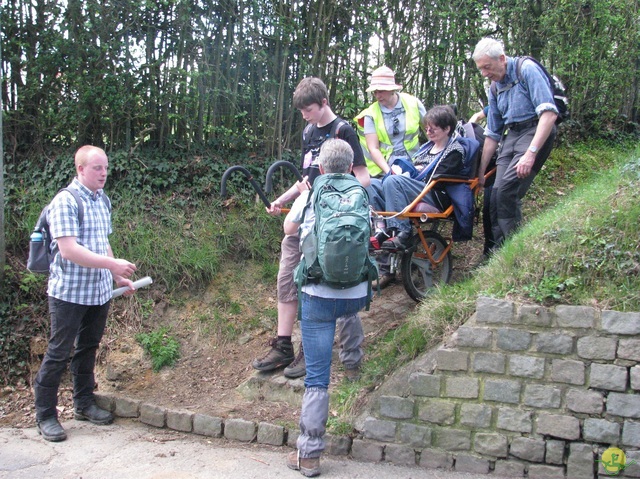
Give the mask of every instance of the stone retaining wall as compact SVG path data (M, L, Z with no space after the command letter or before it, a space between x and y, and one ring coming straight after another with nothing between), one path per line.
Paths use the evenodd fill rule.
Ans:
M543 479L591 479L610 476L597 461L608 447L615 446L626 452L627 466L615 476L640 478L640 314L598 310L589 307L559 306L551 309L482 297L478 299L476 314L454 334L448 343L414 361L389 378L370 402L369 409L356 421L359 437L327 436L327 454L349 455L358 460L487 474L492 477ZM247 442L295 447L298 431L267 423L258 423L242 419L225 419L184 411L176 411L108 394L97 394L98 404L118 416L136 418L148 425Z
M617 446L627 454L627 468L617 474L622 477L640 477L640 457L640 338L640 314L598 310L588 307L560 306L550 309L479 297L475 315L455 333L450 342L436 351L434 367L412 372L408 377L408 390L398 395L387 393L379 397L362 427L363 439L353 440L352 455L359 457L433 468L450 468L460 472L482 473L508 477L592 479L606 473L597 461L608 447Z

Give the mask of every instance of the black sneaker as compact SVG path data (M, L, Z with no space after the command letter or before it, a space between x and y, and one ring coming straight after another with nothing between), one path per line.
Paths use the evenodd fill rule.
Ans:
M302 377L306 375L306 363L303 348L301 343L300 347L299 352L295 359L289 366L284 369L284 376L291 379L296 378Z
M261 358L255 359L252 364L253 368L260 371L270 371L287 366L293 362L295 358L293 349L293 345L291 341L282 339L275 338L270 341L271 348L266 355Z
M95 404L91 404L89 407L81 409L76 409L74 416L76 420L86 420L94 424L99 425L105 425L113 423L113 416L110 412L106 410L101 408Z
M67 439L66 433L56 417L51 417L44 420L39 421L38 420L36 424L38 432L45 440L53 442L58 442L63 441Z
M389 250L402 250L406 249L410 246L410 242L411 234L409 231L400 231L397 235L385 241L382 245L382 249Z

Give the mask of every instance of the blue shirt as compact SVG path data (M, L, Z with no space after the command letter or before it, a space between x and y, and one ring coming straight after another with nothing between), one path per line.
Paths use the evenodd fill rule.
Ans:
M500 82L496 82L497 90L497 98L490 89L489 96L489 113L487 117L487 127L485 135L499 142L506 125L536 119L545 111L551 111L558 113L554 100L552 89L544 72L531 60L525 60L522 64L521 71L522 81L518 82L516 71L516 58L507 57L507 69L505 77Z
M53 249L57 244L57 238L73 236L80 245L99 255L107 255L109 246L108 236L112 232L110 211L102 197L103 191L99 189L95 194L76 179L68 186L78 191L84 207L83 222L79 226L78 205L72 194L63 191L54 198L49 207L48 213ZM111 298L113 289L113 279L110 270L83 267L63 258L58 250L51 265L48 286L48 295L61 300L82 305L103 305Z

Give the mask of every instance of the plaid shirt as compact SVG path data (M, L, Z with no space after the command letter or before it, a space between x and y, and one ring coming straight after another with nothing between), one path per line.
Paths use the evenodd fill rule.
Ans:
M107 255L109 245L108 236L112 232L110 211L102 198L103 191L99 190L94 194L75 178L69 187L79 191L84 207L83 223L80 227L78 219L78 204L70 193L64 191L57 195L50 204L48 212L53 249L57 244L57 238L74 236L80 245L97 254ZM58 250L51 265L48 286L48 295L61 300L82 305L103 305L112 298L113 280L110 270L83 267L63 258Z

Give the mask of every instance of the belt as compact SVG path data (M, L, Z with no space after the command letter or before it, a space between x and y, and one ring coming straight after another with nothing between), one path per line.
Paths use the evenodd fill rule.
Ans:
M534 117L533 119L527 120L521 122L511 123L506 125L508 129L518 132L537 126L539 119Z

